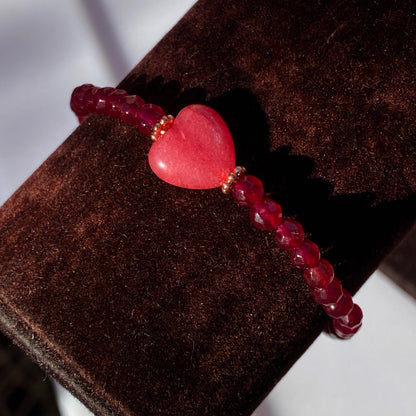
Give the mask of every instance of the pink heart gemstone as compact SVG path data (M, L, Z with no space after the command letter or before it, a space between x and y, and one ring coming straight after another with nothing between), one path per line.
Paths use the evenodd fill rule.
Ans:
M148 156L150 167L159 178L168 183L180 187L192 189L205 189L218 187L227 181L228 175L235 169L235 152L233 140L226 123L216 111L207 106L194 104L186 107L181 110L174 121L173 126L152 145Z

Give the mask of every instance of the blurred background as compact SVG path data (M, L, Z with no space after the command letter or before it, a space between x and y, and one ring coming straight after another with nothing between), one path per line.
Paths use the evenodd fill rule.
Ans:
M101 86L115 86L144 56L196 1L190 0L69 0L65 1L39 0L23 1L1 0L0 5L0 206L43 161L77 126L76 119L69 109L69 100L73 87L86 82ZM414 270L412 247L407 246L408 254L399 256L374 274L355 297L364 310L364 327L354 338L347 342L337 341L323 333L271 393L252 416L335 415L339 416L362 415L413 415L416 402L414 391L416 384L416 301L411 295L413 286L402 279L400 270ZM75 416L92 415L64 389L31 364L6 338L0 336L0 416L46 416L50 415ZM408 289L403 291L388 275ZM48 400L52 392L56 400Z

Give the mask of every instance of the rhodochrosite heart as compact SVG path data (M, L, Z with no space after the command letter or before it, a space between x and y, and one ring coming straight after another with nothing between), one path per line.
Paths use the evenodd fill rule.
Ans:
M228 175L235 169L235 152L233 140L226 123L216 111L207 106L194 104L183 108L176 117L172 127L153 144L149 152L149 163L152 170L159 178L168 183L180 187L192 189L206 189L220 186L227 181Z

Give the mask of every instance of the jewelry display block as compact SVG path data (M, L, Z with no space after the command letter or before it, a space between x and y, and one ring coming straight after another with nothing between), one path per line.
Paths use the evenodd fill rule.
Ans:
M275 248L272 236L252 227L245 210L217 190L189 191L163 183L153 175L146 161L150 142L133 127L104 116L90 116L0 209L0 299L1 327L10 337L98 415L249 415L329 322L320 308L316 305L300 271L292 266L286 254ZM345 287L354 293L415 222L416 155L414 59L415 42L414 7L410 1L398 4L349 1L325 4L303 1L233 1L225 2L200 0L119 86L165 108L172 115L190 103L209 104L226 120L236 144L237 162L262 179L267 193L280 203L286 215L302 221L309 237L318 243Z

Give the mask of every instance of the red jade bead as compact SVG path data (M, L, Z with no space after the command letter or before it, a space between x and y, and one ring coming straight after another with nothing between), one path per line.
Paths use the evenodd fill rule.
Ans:
M261 202L264 194L264 188L261 180L254 176L250 175L242 175L234 184L231 192L234 199L239 205L244 206L251 206L257 203Z
M300 246L304 240L304 231L302 225L298 222L294 220L290 219L283 219L283 220L276 229L274 234L275 240L279 248L287 250L290 250Z
M332 323L334 332L337 337L343 339L347 339L351 338L354 334L358 332L362 325L362 323L358 324L356 327L352 328L347 327L341 324L339 319L333 319Z
M115 91L115 88L109 87L105 87L103 88L99 88L94 95L93 100L93 112L99 114L107 114L107 102L109 94L110 94Z
M129 124L135 124L139 116L141 109L145 102L142 98L135 95L129 95L122 98L119 108L121 120Z
M156 105L152 104L144 104L140 109L138 114L135 120L135 124L138 129L143 133L149 135L152 133L153 126L160 121L165 114L162 108Z
M275 230L282 220L282 213L280 205L274 201L265 197L261 202L257 203L251 207L249 215L252 222L257 228L267 230Z
M70 105L73 112L78 115L87 114L88 112L86 109L85 105L84 98L86 94L90 89L94 87L92 84L84 84L74 89L73 94L72 92L71 98Z
M323 305L323 308L328 315L333 318L340 318L348 314L352 310L354 305L353 300L350 294L347 290L343 289L343 294L339 300L335 303L327 305Z
M360 326L363 318L363 314L361 308L356 304L354 304L352 310L347 314L346 315L339 318L339 324L345 327L347 327L351 329L354 329Z
M329 284L322 288L313 288L312 293L315 301L320 304L326 305L335 303L339 301L342 296L343 292L341 282L335 277Z
M120 89L116 89L116 90L109 94L107 100L106 114L116 118L120 116L120 106L124 98L125 97L129 94L125 91Z
M291 251L291 260L294 266L298 267L303 269L309 267L313 267L317 265L320 259L320 252L318 246L313 242L307 239L299 246Z
M86 90L86 92L84 96L84 104L85 108L88 113L92 113L95 111L95 107L94 102L95 96L99 89L99 88L94 86L91 88Z
M230 132L224 120L214 109L203 105L191 105L182 109L177 116L172 126L152 144L148 156L150 167L157 176L164 181L173 185L191 189L205 189L221 187L235 168L235 153L233 140Z
M309 267L304 270L303 275L308 284L312 287L318 287L322 288L329 284L333 280L334 276L334 270L332 266L328 261L324 259L320 259L317 265L313 267Z

